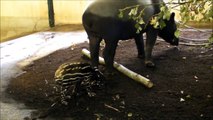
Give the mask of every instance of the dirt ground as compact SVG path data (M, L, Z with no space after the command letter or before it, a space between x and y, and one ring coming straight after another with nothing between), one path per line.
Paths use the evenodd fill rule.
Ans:
M154 88L147 88L141 84L134 81L122 74L116 71L116 75L106 79L106 89L103 91L99 91L95 98L90 98L83 96L77 100L78 105L59 106L54 110L50 112L44 120L213 120L213 49L200 46L190 46L181 44L177 47L170 46L170 45L163 41L157 41L153 53L153 57L157 67L153 69L147 68L144 65L144 61L138 58L137 57L136 47L133 40L128 40L120 43L116 51L116 56L115 60L131 70L140 74L150 79L154 84ZM38 110L32 113L32 116L26 116L26 120L34 118L38 114L48 109L54 102L55 97L54 90L54 74L59 65L69 61L74 62L78 61L89 62L81 53L82 48L88 48L88 43L83 43L78 45L74 45L69 48L57 51L43 58L22 69L27 72L21 75L16 78L12 79L7 89L7 95L24 104L28 107ZM196 38L202 38L206 36L205 34L197 37L198 33L184 32L186 37L189 36L190 38L196 35ZM104 66L100 66L101 71L103 71Z

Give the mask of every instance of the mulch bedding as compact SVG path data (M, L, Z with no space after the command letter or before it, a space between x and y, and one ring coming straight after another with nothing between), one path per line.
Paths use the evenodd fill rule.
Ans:
M77 99L75 104L71 103L67 106L59 106L49 113L45 120L213 120L213 69L213 49L200 46L191 46L181 45L177 47L171 46L165 42L161 41L157 42L153 51L153 58L157 67L153 69L146 68L143 60L137 58L136 46L133 40L128 40L120 43L116 51L116 55L115 60L131 70L140 74L150 79L154 84L154 88L147 88L141 84L136 82L122 74L116 71L116 75L106 79L106 87L104 90L100 90L96 96L92 98L90 98L83 96ZM66 62L77 62L75 61L89 62L90 61L81 54L81 50L84 48L88 48L88 43L84 43L57 51L45 57L33 62L32 64L22 69L27 72L13 79L12 79L7 89L8 96L13 98L19 102L24 103L27 107L38 110L31 115L33 116L26 116L25 120L35 118L36 114L46 110L54 103L55 98L54 85L54 74L57 68L62 64ZM100 70L103 72L104 66L100 66Z

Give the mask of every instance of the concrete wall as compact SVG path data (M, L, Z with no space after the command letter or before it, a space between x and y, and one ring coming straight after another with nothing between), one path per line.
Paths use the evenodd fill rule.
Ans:
M38 31L48 27L48 12L47 5L46 1L23 1L17 0L19 1L9 0L1 0L1 42L6 39L24 34L35 31Z
M56 24L81 24L82 22L82 15L84 11L87 7L92 1L93 0L64 0L63 2L58 0L54 0L54 4L55 18Z
M1 19L1 42L11 39L15 37L25 35L30 33L47 29L49 29L48 14L48 9L47 0L16 0L18 1L12 0L1 0L1 15L0 13ZM55 23L56 25L67 24L80 24L82 20L81 19L83 11L87 8L86 7L93 1L91 0L53 0L54 5L55 19Z
M1 29L0 27L1 34L1 42L20 36L22 36L30 33L47 29L49 29L48 14L48 9L47 0L0 0L1 4L0 2L1 8L0 6L1 11L0 18L1 16L0 23ZM53 0L54 5L55 19L55 24L57 25L74 24L81 24L82 20L81 19L83 11L86 9L89 4L93 2L93 0ZM196 26L200 28L200 24L195 23ZM204 26L209 26L209 23L204 23ZM178 15L176 13L176 19L180 19ZM164 0L165 2L169 0ZM202 23L201 26L203 26Z

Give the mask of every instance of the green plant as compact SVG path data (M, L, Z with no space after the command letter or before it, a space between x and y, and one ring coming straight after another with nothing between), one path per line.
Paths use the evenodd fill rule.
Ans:
M144 8L139 10L140 6L141 8L142 6L138 5L131 6L121 9L119 9L119 17L122 18L124 17L124 12L127 11L128 11L129 20L130 19L134 19L132 20L136 21L135 27L137 28L137 33L139 33L142 29L141 25L147 25L147 23L145 23L142 16L144 15L144 10L151 5L155 5L158 4L160 7L160 12L156 14L153 15L150 19L150 24L153 25L154 28L159 28L161 29L165 27L166 25L164 21L165 19L169 20L171 13L172 10L176 10L180 12L179 13L181 19L180 23L183 25L190 21L207 22L213 22L213 1L211 0L170 0L170 1L166 3L155 3L151 4L143 5L143 7ZM209 43L212 44L213 42L213 33L209 39ZM178 37L179 37L180 33L179 29L175 32L175 36Z

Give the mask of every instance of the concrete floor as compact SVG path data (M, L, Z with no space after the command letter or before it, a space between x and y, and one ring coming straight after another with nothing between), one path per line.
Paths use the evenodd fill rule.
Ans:
M73 45L87 41L87 36L85 32L83 31L79 31L75 32L40 32L29 35L5 42L0 44L0 52L1 72L0 70L1 75L0 90L1 88L0 95L1 93L0 106L1 111L0 114L0 119L3 120L20 120L27 116L30 116L30 112L34 110L28 109L24 104L20 103L18 103L12 99L6 96L5 95L5 91L7 86L10 81L10 79L19 75L25 72L21 70L21 68L32 63L33 63L33 61L45 56L57 50L69 47Z

